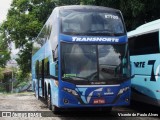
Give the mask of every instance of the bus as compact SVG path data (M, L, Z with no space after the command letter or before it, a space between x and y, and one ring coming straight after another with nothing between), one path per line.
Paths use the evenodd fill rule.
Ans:
M72 108L97 108L101 110L111 111L113 106L121 106L130 104L131 83L130 76L131 74L130 69L130 65L128 43L127 33L125 28L124 21L122 15L120 11L115 9L105 7L78 5L71 6L64 6L56 7L51 14L38 36L35 40L33 44L32 69L33 90L34 90L37 98L44 98L47 102L48 108L54 112L57 112L63 109Z
M132 96L131 98L136 101L142 102L158 106L160 106L160 60L159 55L160 57L160 19L145 24L132 31L128 32L128 37L130 53L130 58L132 66L132 74L133 74L136 76L132 79L131 84L132 92Z

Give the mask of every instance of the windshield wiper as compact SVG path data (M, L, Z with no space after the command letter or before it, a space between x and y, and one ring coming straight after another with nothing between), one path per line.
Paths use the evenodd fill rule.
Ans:
M87 80L88 82L88 79L83 77L73 76L69 76L71 77L64 77L63 79L76 80L85 80L86 81Z
M135 75L133 75L129 77L120 77L117 79L124 80L125 80L134 78Z
M109 30L92 30L87 33L105 33L109 34L114 35L114 32L112 32Z
M120 81L118 80L123 81L128 80L134 78L135 75L133 75L129 77L119 77L107 79L108 80L117 80Z

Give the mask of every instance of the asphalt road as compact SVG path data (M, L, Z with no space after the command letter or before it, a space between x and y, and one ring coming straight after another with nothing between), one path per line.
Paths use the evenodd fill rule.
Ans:
M31 120L81 120L81 119L86 120L107 120L105 119L114 120L116 119L121 120L152 120L160 120L160 108L154 106L136 102L132 102L131 106L125 107L113 107L112 111L109 113L100 110L96 110L92 109L91 110L85 109L80 110L78 109L68 110L63 112L56 115L54 114L49 110L48 110L47 106L43 100L37 100L32 92L27 92L29 93L12 94L4 95L5 94L0 94L0 120ZM8 116L7 114L6 112L8 112Z

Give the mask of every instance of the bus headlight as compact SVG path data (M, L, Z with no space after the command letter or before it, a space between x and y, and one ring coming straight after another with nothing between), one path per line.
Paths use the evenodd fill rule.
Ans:
M129 87L124 87L126 88L121 88L118 93L117 95L121 95L122 94L131 88Z
M78 96L78 93L74 90L67 88L63 88L63 90L75 96Z

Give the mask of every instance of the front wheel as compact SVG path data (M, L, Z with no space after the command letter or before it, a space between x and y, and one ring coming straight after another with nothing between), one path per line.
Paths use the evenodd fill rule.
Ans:
M60 108L56 107L58 106L52 105L52 110L54 114L56 114L60 112Z
M52 105L51 92L50 90L47 96L47 105L50 111L51 109L53 112L53 113L57 114L59 112L59 108L54 105Z

